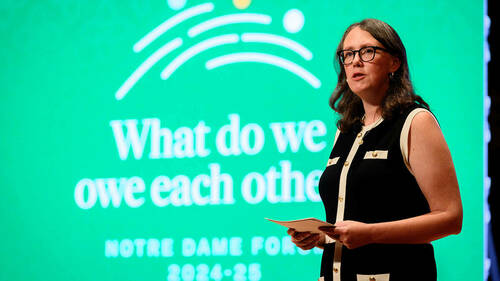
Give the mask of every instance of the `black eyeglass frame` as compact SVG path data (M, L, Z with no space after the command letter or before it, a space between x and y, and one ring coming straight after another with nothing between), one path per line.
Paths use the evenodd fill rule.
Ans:
M372 61L375 57L377 49L378 50L384 51L390 53L387 49L381 47L375 46L366 46L356 50L342 50L337 52L337 55L342 65L347 65L352 64L356 55L357 52L358 54L358 55L361 61L366 62ZM373 57L372 58L368 60L364 60L362 57L360 52L365 49L368 49L366 48L370 48L374 49ZM353 61L349 63L344 63L344 60L342 54L346 51L348 51L353 53Z

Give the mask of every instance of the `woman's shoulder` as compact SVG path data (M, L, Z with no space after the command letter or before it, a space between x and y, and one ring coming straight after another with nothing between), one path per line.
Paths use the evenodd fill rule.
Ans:
M410 125L415 116L423 114L430 116L432 116L432 118L435 118L433 114L428 107L422 105L417 103L410 103L412 104L403 105L396 111L392 117L393 121L397 124L399 124L399 126Z
M428 130L434 128L439 128L439 125L435 117L429 110L425 109L421 110L416 111L414 117L412 118L411 125L411 130L414 131L421 131L419 132L424 133Z

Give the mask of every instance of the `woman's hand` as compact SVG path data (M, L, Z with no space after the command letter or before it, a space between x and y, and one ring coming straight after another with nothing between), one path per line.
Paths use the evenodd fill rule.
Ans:
M324 240L324 235L319 234L315 233L305 232L299 232L292 228L289 228L287 232L292 238L291 239L291 240L295 245L303 250L309 250L315 247L316 246L320 246L323 237L323 242Z
M370 231L369 224L367 224L355 221L343 221L335 224L335 227L329 227L327 226L318 228L322 231L327 235L344 244L347 248L352 249L356 248L372 243Z

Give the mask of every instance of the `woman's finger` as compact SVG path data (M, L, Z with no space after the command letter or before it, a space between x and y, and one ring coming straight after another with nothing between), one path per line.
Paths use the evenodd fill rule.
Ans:
M335 229L335 226L321 226L317 228L321 230L324 231L329 231Z
M317 240L319 238L319 234L310 234L309 236L305 237L301 240L304 243L309 243L309 242Z
M327 229L324 229L326 230L320 229L320 230L329 236L331 236L331 237L336 234L338 233L335 232L335 228L331 228Z
M319 236L314 235L304 240L299 243L297 243L297 247L298 246L303 249L306 250L310 249L316 246L317 245L318 237Z
M293 242L297 244L302 246L306 245L310 245L311 244L316 243L316 242L319 238L319 234L311 234L307 236L302 238L303 239L295 239L295 242L293 238L292 241Z
M315 247L317 245L315 244L309 244L311 245L299 246L299 248L301 248L303 250L309 250Z
M298 240L302 240L310 236L312 234L309 232L296 232L293 236L294 238Z

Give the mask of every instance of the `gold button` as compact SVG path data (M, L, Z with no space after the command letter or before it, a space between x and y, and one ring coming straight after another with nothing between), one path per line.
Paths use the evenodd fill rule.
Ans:
M334 161L331 159L330 159L329 158L327 166L328 165L332 165L330 164Z
M338 273L338 268L334 268L333 271L336 273Z
M345 161L344 166L348 166L349 164L349 162L347 161Z
M377 157L378 153L375 151L373 151L372 154L373 157Z
M360 138L362 137L362 133L358 133L357 137Z
M340 203L341 202L343 201L343 197L339 197L338 199Z
M359 142L360 145L363 144L363 140L362 138Z
M376 278L372 276L372 277L369 278L369 281L376 281Z

